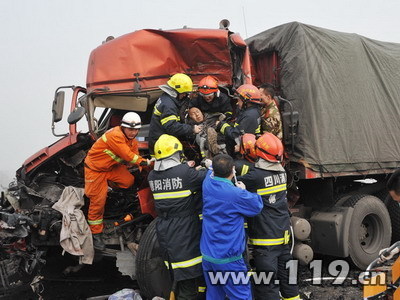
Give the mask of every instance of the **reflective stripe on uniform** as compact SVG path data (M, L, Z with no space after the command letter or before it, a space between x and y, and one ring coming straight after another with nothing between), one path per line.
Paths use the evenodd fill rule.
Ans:
M103 223L103 219L98 219L100 220L88 220L88 224L91 225L98 225Z
M161 113L155 106L154 109L153 113L158 116L161 116Z
M139 156L135 154L134 158L129 162L133 164L136 163L139 158Z
M172 116L169 116L165 118L161 119L161 124L163 125L170 121L178 121L178 117L174 115L170 115Z
M247 173L249 170L249 166L245 165L243 165L242 170L240 175L242 176L246 174L247 174Z
M244 228L248 228L248 223L246 222L244 222Z
M249 239L249 243L253 245L264 246L272 246L277 245L288 244L289 243L290 235L288 230L286 230L283 238L273 239Z
M173 262L169 263L168 261L164 261L164 262L168 269L170 264L172 268L172 269L183 268L187 268L201 263L202 261L202 256L199 256L192 259L184 261L178 262Z
M204 215L200 214L198 215L200 220L203 220L203 216Z
M286 230L284 234L284 244L288 244L290 239L290 234L288 230Z
M261 132L261 125L258 125L258 126L255 131L255 134L260 134Z
M282 297L281 299L286 300L301 300L300 296L298 295L294 297L286 298Z
M107 142L107 139L106 134L103 134L101 137L101 139L105 142Z
M206 291L206 287L204 286L198 286L198 292L200 293L204 293Z
M119 163L120 163L124 160L122 159L113 153L111 150L105 149L103 152L109 155L111 158Z
M284 244L284 238L281 238L277 239L249 239L249 243L253 245L266 246L279 245Z
M224 133L226 128L231 126L227 123L224 123L221 128L220 131L223 135Z
M186 197L191 195L192 194L190 190L182 190L184 191L180 191L161 193L153 193L153 196L155 200L165 199L178 198Z
M257 190L257 194L262 195L266 195L275 193L286 190L286 184L287 183L283 184L267 188L259 189Z

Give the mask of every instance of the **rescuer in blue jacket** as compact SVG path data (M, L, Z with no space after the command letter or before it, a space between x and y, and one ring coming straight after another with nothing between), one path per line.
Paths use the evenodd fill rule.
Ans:
M286 185L287 179L285 170L280 163L283 153L283 146L281 141L274 135L270 133L265 133L257 139L255 148L258 159L253 169L243 176L237 178L244 182L248 190L262 196L263 206L261 213L254 217L248 219L248 227L249 243L253 245L253 256L257 273L254 277L256 280L256 275L260 278L260 272L265 272L267 278L271 278L269 283L265 282L263 283L255 282L255 290L254 288L255 299L259 300L263 299L274 300L284 299L289 300L298 300L300 299L297 285L289 283L289 271L286 266L287 262L293 259L290 250L290 217L286 195ZM273 274L272 278L269 274Z
M231 299L252 299L250 283L246 265L242 256L245 249L245 242L244 221L245 217L254 216L260 212L262 208L262 201L259 195L246 191L243 183L238 182L236 188L231 181L234 175L234 164L233 160L229 155L219 154L213 158L212 163L213 172L209 171L203 183L203 219L202 232L200 246L202 257L203 271L207 286L206 297L213 300L224 300L226 295ZM226 283L223 279L218 282L213 281L221 275L226 278ZM238 278L240 282L235 282Z
M180 108L191 91L192 93L193 84L191 79L187 74L177 73L169 79L166 85L161 85L160 87L164 92L155 104L150 124L149 133L149 151L152 156L153 154L155 143L162 134L168 134L178 138L199 133L203 129L201 125L192 125L181 123L180 116Z

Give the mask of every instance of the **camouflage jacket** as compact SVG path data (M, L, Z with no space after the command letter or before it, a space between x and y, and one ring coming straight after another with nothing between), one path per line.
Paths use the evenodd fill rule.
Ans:
M281 117L279 110L274 100L270 104L264 107L263 108L261 112L261 128L263 133L265 132L269 132L273 134L282 140L283 136L282 124Z

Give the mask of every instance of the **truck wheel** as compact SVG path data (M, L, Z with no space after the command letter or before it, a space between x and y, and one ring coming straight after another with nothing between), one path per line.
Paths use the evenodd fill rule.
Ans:
M142 296L151 299L156 296L159 296L168 300L172 284L169 272L164 263L157 239L156 226L157 219L154 219L149 225L145 231L140 241L137 256L136 264L137 268L136 273L138 285Z
M399 203L395 201L388 195L386 199L386 205L389 212L391 222L392 226L392 243L399 241L400 241L400 208Z
M390 245L391 237L391 226L390 217L385 205L381 200L374 196L368 195L354 195L345 202L342 206L353 207L354 209L349 231L349 250L350 256L355 265L361 269L365 269L371 261L377 258L379 254L379 250L387 247Z

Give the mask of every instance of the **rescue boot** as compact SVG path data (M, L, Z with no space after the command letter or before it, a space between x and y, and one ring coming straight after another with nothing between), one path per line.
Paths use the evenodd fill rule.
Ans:
M93 245L94 249L100 250L103 251L106 249L106 246L104 242L102 237L102 233L97 233L99 234L92 234L93 240Z

